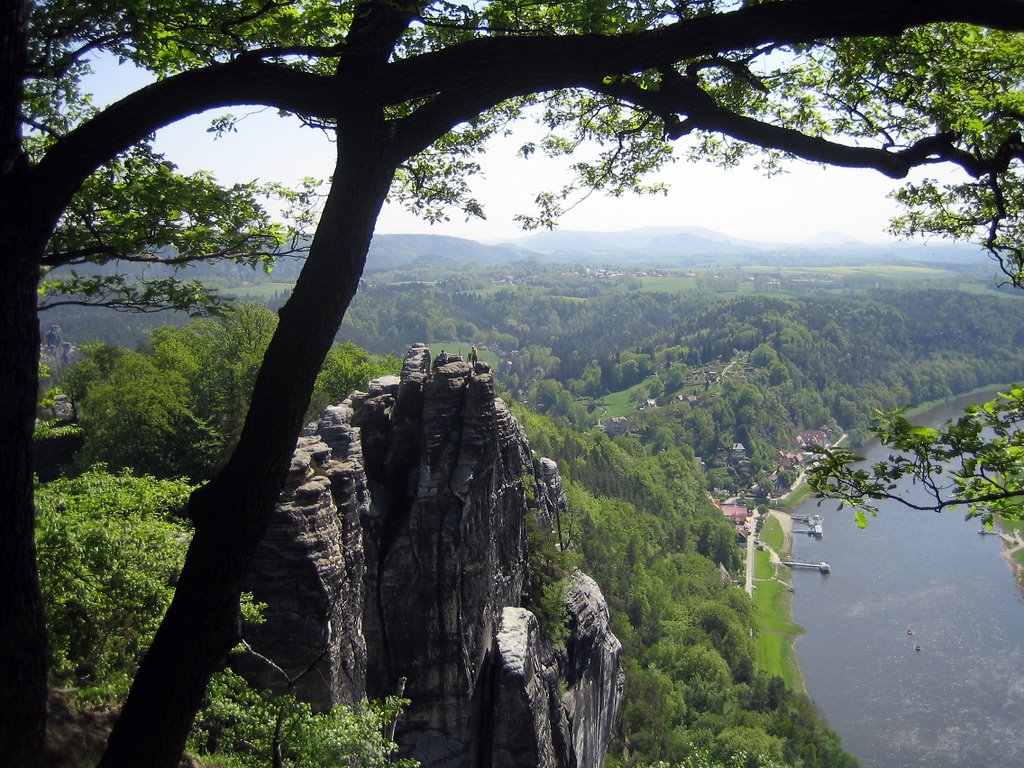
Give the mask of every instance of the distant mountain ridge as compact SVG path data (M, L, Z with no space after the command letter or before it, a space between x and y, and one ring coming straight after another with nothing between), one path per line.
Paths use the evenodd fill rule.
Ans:
M706 228L694 227L645 227L627 230L610 232L557 230L534 234L512 241L513 245L548 254L608 255L641 254L659 255L686 255L709 254L727 255L757 252L761 244L730 237Z
M382 271L413 265L417 263L464 262L489 263L506 263L532 257L537 258L540 254L524 252L522 248L513 244L488 245L474 240L442 235L395 234L376 234L371 242L366 264L366 271Z
M378 234L373 237L367 257L365 271L371 273L412 267L451 264L503 264L530 259L548 263L568 262L637 268L709 268L770 263L785 266L890 262L952 264L976 263L986 253L976 245L945 242L928 243L896 241L871 245L846 238L842 233L825 232L803 243L774 243L745 240L700 227L648 227L611 232L557 230L532 234L508 242L488 243L453 236L422 234ZM251 268L225 261L191 266L190 276L200 279L215 277L253 280ZM136 277L156 278L175 275L174 268L161 265L134 265L112 262L93 268L95 274L127 273ZM295 282L304 263L303 257L288 257L276 262L270 281L286 283Z
M935 243L892 241L880 243L862 243L835 231L819 233L802 242L784 243L746 240L704 228L703 227L646 227L613 232L573 231L555 231L539 233L510 241L509 245L542 253L545 260L570 260L591 259L614 260L634 266L648 265L669 266L672 261L679 260L678 266L702 266L721 263L721 256L734 263L755 262L765 255L785 256L787 262L800 263L811 257L819 264L822 256L845 261L872 255L902 260L957 263L974 261L982 251L978 246L943 241Z

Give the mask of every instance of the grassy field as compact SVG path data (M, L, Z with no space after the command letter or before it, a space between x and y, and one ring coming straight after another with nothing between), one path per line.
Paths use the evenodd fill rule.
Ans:
M814 493L806 483L802 483L794 490L790 493L786 499L778 504L778 508L785 510L793 507L803 502L809 496Z
M641 278L642 286L641 291L647 292L670 293L683 293L695 290L697 286L697 282L694 278L682 276L650 276Z
M965 282L959 285L959 290L963 292L979 295L989 298L1004 299L1012 301L1018 301L1024 298L1019 291L1004 291L994 290L992 285L978 282L973 283Z
M599 416L601 420L622 416L626 416L634 412L641 403L632 397L631 392L638 386L647 391L650 383L653 379L653 374L638 384L616 392L610 393L596 401L597 406L604 409Z
M772 565L768 551L757 551L755 555L755 579L754 602L758 631L755 641L757 666L769 674L779 676L794 690L803 690L803 683L794 647L795 639L802 630L790 620L791 596L789 589L789 573L783 568ZM783 551L783 532L777 520L771 518L765 524L761 533L762 540L769 546L779 552Z
M803 275L821 277L873 277L903 279L940 278L956 278L956 273L942 268L922 265L890 264L856 264L852 265L796 266L791 267L764 265L766 266L746 266L741 269L748 272L769 273L783 277L794 277Z
M882 264L833 265L819 266L742 265L730 268L701 269L692 276L681 274L666 274L641 277L642 291L664 293L689 293L703 286L714 290L740 294L754 294L765 290L756 284L755 277L776 278L783 281L783 285L775 287L770 293L787 292L789 281L811 280L825 288L823 281L839 281L869 278L896 283L920 280L960 280L955 272L934 265ZM984 291L985 287L973 282L962 282L963 290ZM720 276L724 279L716 280Z
M294 286L294 283L285 283L272 282L250 285L245 285L222 289L220 292L225 295L237 298L248 298L264 300L273 298L279 294L289 294Z

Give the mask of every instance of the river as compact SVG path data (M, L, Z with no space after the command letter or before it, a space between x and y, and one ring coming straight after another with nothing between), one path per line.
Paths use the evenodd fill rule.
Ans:
M979 534L979 522L965 522L959 509L941 514L911 511L894 502L880 504L879 516L871 518L866 529L857 528L853 511L809 500L793 510L794 515L823 514L825 535L819 540L794 532L794 556L798 561L829 561L833 572L825 577L814 571L796 571L791 575L794 588L793 619L806 629L795 645L807 690L830 725L842 736L845 747L867 768L1012 768L1024 765L1024 605L997 536ZM955 411L938 409L922 417L938 424ZM866 450L868 458L885 454L878 446ZM921 495L920 488L907 484L907 493Z

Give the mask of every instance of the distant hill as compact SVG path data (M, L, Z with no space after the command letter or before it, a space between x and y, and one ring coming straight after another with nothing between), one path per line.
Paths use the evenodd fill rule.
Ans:
M752 255L760 250L759 245L738 239L707 229L695 227L648 227L616 232L554 231L539 233L513 241L512 245L542 253L549 259L566 258L570 260L630 257L631 261L638 258L654 258L723 255Z
M775 243L745 240L700 227L646 227L617 232L557 231L538 233L511 241L508 245L540 253L547 261L604 261L633 266L692 267L763 263L767 255L785 265L861 262L865 259L881 259L907 262L968 263L976 261L983 252L978 246L943 241L921 242L890 241L883 243L862 243L835 231L820 233L803 242Z
M448 261L459 263L473 262L482 264L503 263L529 258L536 258L538 254L529 252L515 244L488 245L472 240L447 236L400 234L377 234L372 240L366 263L366 272L382 271L424 263L433 264Z
M868 244L848 239L840 233L828 232L802 243L772 243L744 240L699 227L649 227L616 232L558 231L536 233L510 242L491 244L449 236L413 234L378 234L373 237L366 263L366 273L411 267L449 264L503 264L529 259L548 263L569 262L640 268L711 268L771 263L783 266L797 266L878 263L978 264L985 252L976 246L938 241L928 243L895 241L879 244ZM279 260L270 276L230 262L192 265L185 276L205 280L216 279L232 283L294 283L304 263L303 257L290 257ZM97 275L124 272L137 277L155 278L174 275L173 268L153 265L127 265L113 262L86 270ZM56 276L69 269L60 269L51 274Z

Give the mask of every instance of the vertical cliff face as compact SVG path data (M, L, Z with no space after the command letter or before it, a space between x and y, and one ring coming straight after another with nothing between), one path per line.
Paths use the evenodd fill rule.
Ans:
M365 695L366 649L361 620L365 596L364 581L365 565L361 519L369 508L358 440L341 440L329 421L339 413L325 414L321 435L301 437L293 457L288 482L254 559L249 587L257 601L266 604L263 623L246 626L245 637L254 652L232 656L231 667L255 684L279 692L292 692L319 709L358 702ZM353 435L346 425L341 430L349 439Z
M267 603L266 622L246 633L254 650L234 666L263 685L281 686L287 677L298 694L319 707L403 691L410 704L396 731L403 752L427 766L601 766L623 692L618 642L609 630L603 596L591 580L579 573L566 594L571 633L565 654L555 655L541 636L534 616L520 606L527 561L526 513L528 508L524 472L532 475L542 522L555 520L565 503L556 466L547 460L534 461L524 434L495 393L488 366L451 361L432 370L428 348L418 345L408 352L402 375L381 380L324 413L317 427L299 443L290 481L253 571L250 587L258 600Z

